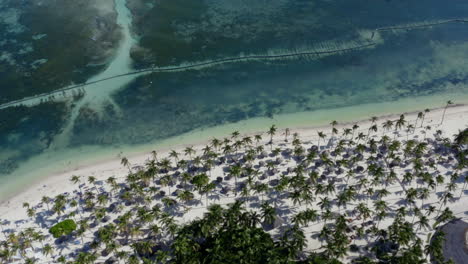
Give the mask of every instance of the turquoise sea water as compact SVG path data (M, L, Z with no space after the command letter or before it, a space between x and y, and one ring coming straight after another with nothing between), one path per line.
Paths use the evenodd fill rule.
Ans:
M209 31L209 39L215 41L210 47L218 49L210 52L193 51L185 62L208 61L226 56L241 56L241 50L248 54L282 54L302 50L333 50L358 44L365 41L376 42L371 48L335 53L320 57L300 56L290 59L242 61L177 72L129 76L85 87L86 95L80 99L57 100L44 104L0 109L0 198L8 195L22 186L56 171L116 156L120 152L128 154L177 143L187 143L206 139L213 135L219 136L239 128L248 131L261 130L273 123L283 126L305 126L326 124L331 120L353 120L390 112L411 111L440 106L449 98L458 103L468 102L468 23L451 23L429 26L425 25L462 17L468 13L468 6L460 0L450 6L435 0L420 4L385 1L366 6L363 1L338 1L333 4L327 1L300 1L276 0L269 5L264 1L256 0L251 3L253 10L240 15L246 4L242 1L204 1L205 6L213 7L203 11L209 22L218 21L221 26L232 20L232 34L236 33L235 46L224 51L215 38L219 31ZM98 79L132 70L131 48L144 38L128 32L132 17L123 0L116 0L117 20L124 33L116 56L107 69L92 79ZM181 22L177 26L179 38L201 33L189 25ZM379 31L374 29L396 25L406 29ZM248 31L235 31L236 20L241 25L251 26ZM257 30L263 41L253 37Z

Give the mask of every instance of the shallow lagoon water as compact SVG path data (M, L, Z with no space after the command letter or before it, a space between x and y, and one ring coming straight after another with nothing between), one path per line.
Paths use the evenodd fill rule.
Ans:
M48 124L48 114L42 109L43 121L34 115L42 106L36 106L7 113L18 118L6 119L7 112L0 110L0 117L12 124L4 128L0 127L0 162L3 174L0 179L0 199L13 193L25 185L57 172L117 156L121 152L126 155L149 151L156 148L165 148L175 144L187 144L204 140L214 136L219 137L238 129L244 132L264 130L273 123L281 127L311 126L327 124L332 120L347 121L365 118L375 115L420 110L430 107L442 106L446 100L451 99L458 103L468 103L468 64L465 59L468 52L468 26L464 24L450 24L441 26L379 33L380 43L374 48L330 55L319 59L301 58L290 60L244 62L221 65L215 67L170 73L155 73L136 77L126 77L86 87L87 93L85 97L73 103L51 103L50 109L65 109ZM97 79L128 70L130 62L128 53L134 39L126 37L121 46L118 55L106 71L92 79ZM118 1L119 20L124 27L129 23L128 10ZM446 13L432 20L448 18ZM269 43L265 43L266 48L270 48Z
M106 68L108 59L114 55L113 50L118 45L119 29L115 22L116 14L113 10L113 0L89 1L91 0L59 1L50 0L34 1L0 0L0 102L4 103L30 96L49 92L70 84L84 81Z

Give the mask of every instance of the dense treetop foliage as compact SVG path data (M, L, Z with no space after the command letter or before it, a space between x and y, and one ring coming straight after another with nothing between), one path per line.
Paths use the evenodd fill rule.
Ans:
M54 238L57 238L71 234L72 232L76 230L77 226L75 222L71 219L66 219L68 220L65 220L56 224L49 229L49 233L53 235Z

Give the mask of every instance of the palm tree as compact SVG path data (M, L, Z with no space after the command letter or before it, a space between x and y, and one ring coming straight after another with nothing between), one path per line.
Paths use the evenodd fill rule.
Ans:
M50 207L49 204L51 201L51 200L48 196L44 196L41 198L41 202L47 206L48 211L50 211Z
M105 194L100 194L99 196L98 194L97 200L99 205L103 206L107 204L109 200L108 196Z
M348 138L346 137L352 133L352 129L348 128L344 128L343 130L343 134L345 138L346 139Z
M256 142L256 145L258 145L258 144L262 139L262 135L260 134L256 134L255 136L254 134L254 138Z
M123 165L123 166L128 168L129 172L131 172L130 164L129 160L125 157L122 157L121 161L121 165Z
M213 182L209 183L207 183L203 188L203 192L205 193L206 197L206 205L204 206L208 207L209 203L208 198L208 194L212 191L216 189L216 184Z
M438 226L439 224L447 222L453 220L455 217L453 213L449 208L445 208L436 218L436 220L433 226L434 228Z
M422 116L421 123L420 127L423 127L424 120L426 116L426 113L427 115L430 111L430 109L426 109L425 108L424 113Z
M26 258L25 260L25 264L32 264L36 263L36 258Z
M88 176L88 182L89 184L93 184L94 187L97 192L96 181L96 177L92 176Z
M412 124L408 124L406 128L406 134L407 138L406 139L408 142L409 138L409 134L413 132L415 129L415 128Z
M419 198L420 200L421 198L421 206L419 207L423 208L424 204L424 201L430 196L430 192L429 189L425 188L422 188L418 190Z
M223 144L226 145L230 144L231 142L231 140L227 138L224 138L223 140Z
M160 181L161 186L166 187L167 185L169 194L170 196L172 193L170 188L171 184L171 179L169 175L164 175L166 176L161 177L159 181Z
M250 147L251 147L251 146L253 142L251 137L250 136L246 136L242 138L242 142L245 148Z
M468 129L464 129L463 131L459 131L458 135L457 133L454 140L455 146L461 148L462 145L467 145L468 143Z
M56 196L52 210L60 216L64 211L65 203L66 205L66 200L64 195L59 194L59 195Z
M70 180L73 184L78 184L79 189L82 194L82 192L81 185L79 184L81 180L79 176L73 175Z
M276 133L277 129L275 125L272 125L268 131L267 132L268 135L270 135L270 141L269 143L272 147L273 143L273 137Z
M318 144L318 148L320 151L320 139L324 139L326 136L323 132L319 131L317 133L319 138L318 141L317 146Z
M236 130L237 131L232 132L231 134L231 138L235 140L240 136L240 132Z
M231 145L227 144L223 146L223 153L225 156L229 156L232 152L233 151Z
M28 217L33 218L35 216L36 212L36 210L32 208L27 208L27 213Z
M233 146L236 152L237 155L237 151L238 151L242 148L243 144L243 141L238 140L234 142Z
M191 147L186 147L184 150L185 155L188 156L189 156L190 159L192 159L192 155L195 154L195 150L194 150L193 146L189 146Z
M213 138L211 141L211 146L216 150L214 151L218 151L219 147L222 145L220 140L216 138Z
M395 122L395 137L396 135L397 130L401 129L406 123L405 116L402 114L399 119Z
M45 256L52 255L53 253L53 248L50 244L46 244L43 248L43 252Z
M374 124L370 126L368 130L367 139L369 139L370 133L371 131L376 132L378 131L378 126L375 124Z
M151 151L151 155L153 160L156 162L158 162L157 155L158 155L156 150L152 150L154 151Z
M450 100L448 101L447 101L446 105L445 105L441 121L440 125L441 123L442 125L445 117L445 115L446 111L449 105L451 105L454 103Z
M423 112L419 112L417 115L417 118L415 119L414 128L418 127L417 126L417 122L420 118L422 121L424 114Z
M97 257L95 254L86 252L80 252L77 257L75 261L76 263L83 264L90 264L95 263L96 259L97 261Z
M430 227L429 223L429 219L425 216L424 215L420 215L419 217L419 221L416 222L416 226L417 225L420 227L417 229L421 229L422 228L426 230L427 229Z
M275 220L276 214L274 207L270 206L267 202L263 202L261 206L261 215L265 224L270 225L272 225L273 224Z
M387 131L391 129L393 125L393 121L389 120L387 120L387 121L382 124L382 125L386 132Z
M267 184L263 183L260 184L254 185L254 187L253 188L256 193L261 195L261 199L262 203L263 203L265 191L266 193L269 189Z
M386 212L386 211L388 208L388 206L386 202L382 200L377 200L373 202L375 203L374 204L375 210L377 213L377 218L379 222L377 225L377 228L381 220L383 219L382 216L384 217ZM379 213L383 213L381 214L379 216Z
M111 187L111 192L117 191L116 190L118 189L118 185L116 179L116 178L111 176L106 179L106 183L110 185ZM111 194L111 199L112 197L112 193Z
M320 197L320 202L317 203L317 206L318 204L321 210L327 209L330 209L332 205L331 206L331 202L330 199L326 196L324 197Z
M356 144L359 144L360 141L366 139L367 136L362 132L359 132L357 136L357 140ZM365 147L364 145L363 147Z
M335 120L330 123L330 124L332 127L332 136L338 134L338 131L336 127L334 126L338 125L338 122Z
M174 158L174 161L176 165L178 161L179 153L177 151L173 150L169 153L169 157Z
M290 133L290 129L288 128L286 128L284 134L285 136L285 140L283 141L288 142L288 137Z
M206 185L209 183L209 178L206 174L202 173L203 174L199 174L193 177L192 181L192 185L193 183L200 194L201 197Z
M229 174L235 178L235 184L234 186L235 194L237 197L237 178L241 175L242 169L239 165L234 165L229 168Z
M430 240L430 244L429 242L425 247L424 252L426 255L431 256L431 262L436 263L445 263L445 258L443 252L443 246L445 242L445 233L442 231L439 231L435 232Z
M354 136L355 132L359 127L359 125L355 124L352 126L352 139L354 139Z
M302 205L301 204L302 200L302 196L300 191L298 190L294 190L289 196L293 202L293 205L296 206L296 204Z
M330 181L325 187L325 191L327 194L331 194L336 193L336 188L335 183Z
M80 181L80 177L75 175L73 175L70 180L73 184L78 184Z
M313 194L311 189L307 186L304 186L304 187L300 189L301 193L301 197L302 199L306 204L306 209L308 209L308 206L312 204L316 199L316 198Z
M356 207L357 212L359 213L359 217L363 219L363 224L365 220L371 216L372 212L364 203L359 203Z
M441 208L446 205L448 201L453 199L453 195L450 191L446 191L440 198L439 200L440 206L438 212L439 210L439 214L441 212Z
M212 148L208 145L207 145L202 149L203 151L204 158L208 158L212 152Z
M192 180L192 176L191 174L187 172L183 172L181 176L181 180L183 184L183 188L186 189L187 189L187 182L190 182Z
M162 159L158 165L159 165L161 169L162 169L167 173L171 168L171 163L169 159L165 158L163 159Z
M338 126L338 122L335 120L334 120L329 124L333 127L332 128L336 126L337 124Z

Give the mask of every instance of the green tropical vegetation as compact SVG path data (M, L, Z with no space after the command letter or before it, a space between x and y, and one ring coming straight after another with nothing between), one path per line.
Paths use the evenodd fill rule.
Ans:
M65 220L56 224L49 229L49 233L51 233L55 239L56 238L62 237L62 236L71 234L72 232L76 230L77 226L75 222L71 219L66 219L68 220Z
M426 263L430 260L434 263L450 263L443 256L444 234L439 228L465 212L452 211L453 205L466 197L467 173L466 148L466 129L453 137L445 137L443 132L427 126L419 127L416 123L423 122L422 116L410 121L402 114L397 120L386 120L380 126L378 118L371 118L369 128L353 125L349 128L333 121L330 131L319 131L316 136L303 138L289 129L282 131L273 124L265 134L243 135L237 131L222 139L215 138L202 148L190 146L163 154L153 151L145 164L135 164L124 156L120 163L128 172L126 176L116 175L103 179L97 176L77 175L70 178L70 183L77 186L73 193L63 193L52 197L44 196L37 204L27 203L22 204L29 218L30 227L11 229L12 223L1 220L0 263L40 263L34 252L40 252L46 258L61 263L344 263Z

